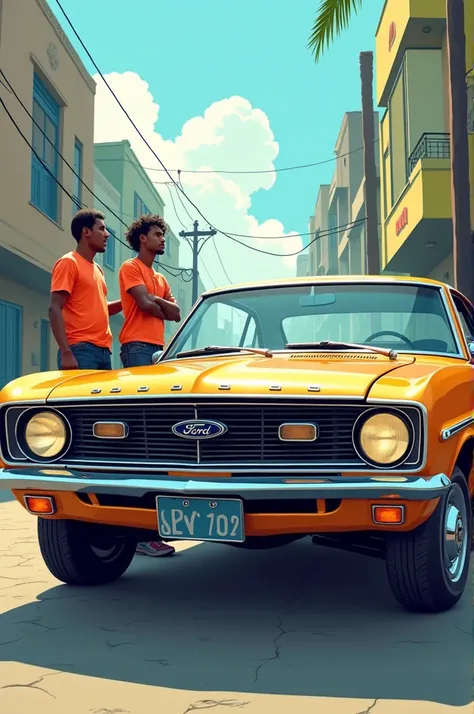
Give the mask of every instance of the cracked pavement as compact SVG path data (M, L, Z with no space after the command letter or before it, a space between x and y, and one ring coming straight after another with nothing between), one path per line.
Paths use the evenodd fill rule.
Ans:
M153 710L171 714L243 712L249 714L400 714L472 713L473 638L472 591L467 592L458 607L443 615L421 616L403 612L390 594L383 561L313 546L309 539L270 551L248 552L213 544L181 543L176 556L162 561L137 556L125 576L115 584L94 589L63 586L50 575L42 561L36 539L36 521L15 502L0 497L0 714L150 714Z

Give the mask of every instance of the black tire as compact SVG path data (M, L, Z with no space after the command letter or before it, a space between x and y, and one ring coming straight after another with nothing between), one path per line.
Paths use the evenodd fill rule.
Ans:
M107 530L104 526L104 536L97 537L99 532L96 526L71 520L52 520L39 517L37 531L41 554L48 569L54 577L66 584L88 586L103 585L117 580L124 574L133 559L136 548L136 542L107 536Z
M441 499L435 511L428 521L413 531L387 534L386 551L386 566L389 582L393 593L398 602L409 611L424 613L436 613L449 610L458 602L464 591L469 574L470 560L470 546L472 535L472 525L470 497L465 477L459 468L455 466L451 486ZM454 514L453 508L459 509L464 530L458 566L451 575L448 566L448 555L445 549L446 520L448 513ZM451 565L457 561L453 560Z

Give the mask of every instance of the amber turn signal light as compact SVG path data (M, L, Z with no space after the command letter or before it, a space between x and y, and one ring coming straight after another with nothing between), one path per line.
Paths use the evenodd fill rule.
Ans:
M93 433L96 438L111 439L122 439L126 437L128 433L128 429L127 425L121 422L96 422L93 426Z
M31 514L38 515L53 515L56 511L54 500L52 497L46 496L42 496L24 495L24 501L26 508Z
M372 518L374 523L384 525L401 525L404 521L404 506L372 505Z
M316 441L318 434L317 426L313 424L291 424L282 424L279 428L279 438L283 441Z

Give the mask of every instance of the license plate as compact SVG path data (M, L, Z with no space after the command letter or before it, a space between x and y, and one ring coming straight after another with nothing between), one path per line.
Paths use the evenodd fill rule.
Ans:
M235 499L190 498L159 496L156 498L158 521L158 533L163 538L168 538L188 540L211 541L244 542L244 518L242 501Z

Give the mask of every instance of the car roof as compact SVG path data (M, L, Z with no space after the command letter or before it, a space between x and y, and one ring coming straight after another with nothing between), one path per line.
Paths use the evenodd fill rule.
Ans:
M374 283L390 284L401 283L424 284L441 288L451 287L445 283L435 280L411 276L383 275L327 275L325 276L309 276L289 278L279 278L269 280L236 284L218 287L206 291L201 295L206 296L232 291L236 291L248 289L277 287L295 287L306 284L315 284Z

